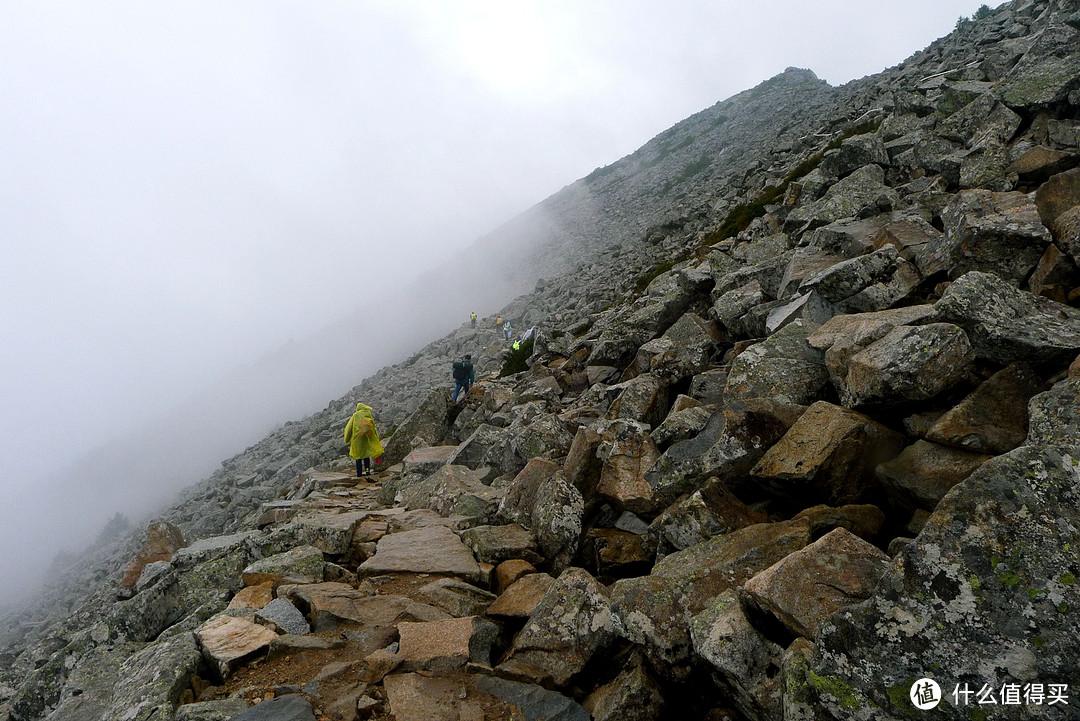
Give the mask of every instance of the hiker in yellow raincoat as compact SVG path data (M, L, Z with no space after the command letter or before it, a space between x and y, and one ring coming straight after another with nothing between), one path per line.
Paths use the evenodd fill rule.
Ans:
M358 477L371 474L371 459L382 455L384 451L375 424L371 407L359 402L356 410L349 421L344 432L344 442L350 445L349 455L356 460L356 472Z

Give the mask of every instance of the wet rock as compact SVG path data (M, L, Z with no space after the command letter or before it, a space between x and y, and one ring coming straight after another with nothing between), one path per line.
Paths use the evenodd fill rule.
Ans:
M614 638L608 592L582 569L570 568L561 574L539 603L524 627L515 638L509 658L498 667L510 672L528 671L558 686L566 685L571 677L583 669L593 655L605 648Z
M926 246L926 252L915 255L915 262L925 277L946 270L950 278L957 278L970 271L992 272L1014 285L1019 286L1025 281L1037 264L1051 241L1051 236L1041 221L1035 204L1020 192L999 193L978 189L960 191L942 212L945 229L944 236L939 242Z
M177 550L187 545L181 529L173 524L161 521L154 521L147 526L147 540L140 550L124 569L120 584L127 587L134 587L140 576L144 567L149 564L162 561L170 561Z
M892 404L930 399L959 382L964 377L975 356L966 334L960 327L947 323L933 323L928 325L895 327L884 336L848 358L846 362L830 363L829 371L843 404L851 408ZM830 354L838 349L835 343Z
M428 623L411 623L405 622L398 624L400 643L398 654L402 661L401 669L405 671L422 671L445 672L462 668L471 661L490 666L491 647L498 634L498 626L482 618L472 616Z
M976 470L992 456L970 452L921 440L904 449L897 457L877 467L877 476L882 483L900 503L909 507L913 506L932 511L945 493Z
M738 356L732 364L724 394L726 401L766 398L783 403L802 405L813 402L821 396L828 381L823 355L806 342L811 330L801 321L795 321L760 343L753 345Z
M398 572L427 573L458 577L471 581L478 581L481 575L479 567L471 552L454 532L443 526L431 526L410 531L390 534L379 540L376 554L358 567L358 575L373 575Z
M941 416L925 434L927 440L973 451L995 455L1007 452L1023 443L1028 431L1027 414L1020 409L1026 409L1030 398L1045 389L1045 385L1027 363L1014 363L999 371L981 384L958 405Z
M312 546L300 546L290 550L255 562L244 569L242 576L245 586L254 586L269 583L275 588L283 583L318 583L324 580L324 564L322 551Z
M839 609L868 598L888 565L889 557L877 548L843 528L837 528L811 544L793 553L751 578L739 591L740 595L755 607L768 611L778 619L795 635L815 639L825 619Z
M597 429L601 439L596 456L603 464L596 492L622 510L628 510L635 513L649 513L655 506L650 485L645 479L645 472L651 468L660 455L650 435L650 427L646 424L631 420L617 420L603 423Z
M1024 446L988 462L946 496L914 542L899 553L868 600L838 612L819 631L819 654L809 666L818 680L812 687L815 709L841 719L851 714L907 716L911 683L931 667L936 678L999 689L1006 683L1070 683L1080 646L1073 610L1080 601L1073 550L1080 541L1080 503L1075 468L1080 449L1074 447ZM962 718L965 714L948 702L939 707L951 718Z
M752 475L782 495L798 499L841 505L858 502L872 493L876 484L873 473L876 466L894 456L903 445L903 437L866 416L821 400L811 406L779 441L769 449L751 471Z
M224 616L219 616L205 623L196 633L200 649L207 662L220 678L225 679L236 669L255 656L266 652L271 641L277 637L276 633L268 628L243 619Z
M779 672L782 661L783 648L762 636L746 618L734 590L728 590L708 603L705 609L691 619L690 628L694 652L706 662L715 682L734 702L737 708L749 719L765 721L782 717L782 678Z
M489 616L520 618L528 618L539 604L541 600L555 580L550 575L543 573L529 573L516 580L504 590L488 608L486 612Z
M1004 365L1015 361L1068 363L1080 350L1080 311L1018 289L992 274L971 271L952 283L935 305L938 320L956 325L964 329L977 356Z

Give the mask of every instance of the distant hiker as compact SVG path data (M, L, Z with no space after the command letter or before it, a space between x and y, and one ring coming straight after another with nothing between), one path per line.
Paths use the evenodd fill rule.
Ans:
M349 420L344 432L344 442L350 445L349 455L356 460L356 471L357 477L371 474L371 459L382 455L384 451L376 427L372 413L372 408L362 403L358 403L356 411Z
M496 319L496 326L497 328L503 325L503 319L501 315L498 315Z
M506 340L510 340L512 332L512 327L510 321L507 319L503 325L504 339Z
M470 316L471 326L475 328L477 324L477 315L474 311Z
M467 395L472 385L475 381L474 369L471 360L471 355L465 354L462 358L454 361L453 366L453 376L455 383L455 389L453 393L453 402L456 403L460 391L464 390Z
M521 346L521 338L519 335L516 340L514 342L512 346L512 350L515 351L519 351Z

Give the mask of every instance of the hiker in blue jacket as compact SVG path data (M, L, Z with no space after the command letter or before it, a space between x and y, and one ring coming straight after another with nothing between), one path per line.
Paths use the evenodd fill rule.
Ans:
M456 403L460 391L464 390L466 396L475 380L475 376L470 354L466 354L460 359L453 362L453 376L455 383L455 389L453 393L453 402Z

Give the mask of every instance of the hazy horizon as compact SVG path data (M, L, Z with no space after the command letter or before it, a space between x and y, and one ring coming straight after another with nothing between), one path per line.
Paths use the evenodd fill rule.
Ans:
M423 271L442 270L453 254L588 172L630 153L673 124L793 66L809 68L833 85L882 71L950 32L959 16L972 14L981 2L924 0L900 6L846 2L807 5L777 0L748 7L700 1L670 7L611 1L586 4L465 2L442 8L415 1L306 6L277 2L153 6L137 3L9 2L0 11L0 88L6 100L0 111L0 210L4 281L0 286L4 409L0 422L11 449L0 466L6 496L0 539L0 598L12 595L57 551L86 541L118 508L112 505L50 508L54 528L25 523L47 500L50 481L105 449L120 446L246 367L345 322L362 308L426 314L429 326L400 329L399 347L420 347L432 328L457 325L428 298L401 297ZM349 342L357 377L344 362L316 370L300 360L288 394L268 389L264 424L235 420L238 448L192 448L189 468L171 468L167 489L150 479L118 479L134 509L171 495L285 421L317 411L393 358L385 338ZM232 410L214 408L215 422L230 427Z

